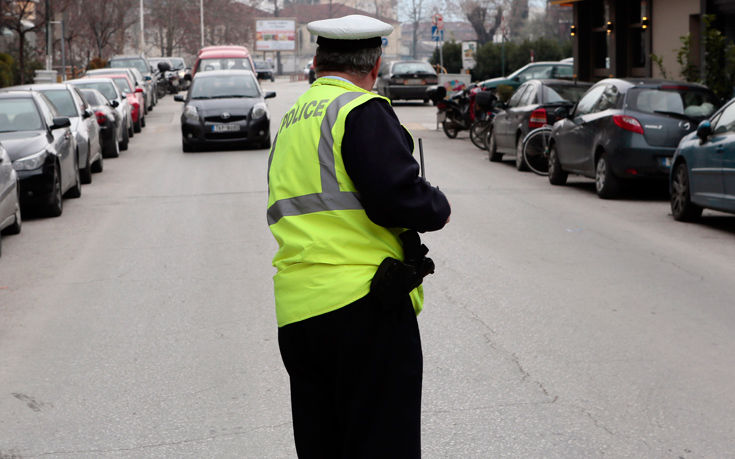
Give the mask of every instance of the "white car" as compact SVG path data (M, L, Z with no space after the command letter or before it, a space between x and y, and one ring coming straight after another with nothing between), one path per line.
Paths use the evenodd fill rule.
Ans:
M9 156L4 147L0 143L0 231L4 234L17 234L21 232L20 191L17 175ZM0 241L0 255L1 253L1 239Z

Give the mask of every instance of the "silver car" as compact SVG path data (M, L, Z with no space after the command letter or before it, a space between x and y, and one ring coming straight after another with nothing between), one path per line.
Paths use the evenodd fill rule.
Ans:
M131 108L127 99L119 90L117 86L112 79L104 77L87 77L75 80L70 80L66 82L79 88L88 89L95 89L101 92L107 99L116 112L119 119L123 121L118 124L118 128L117 137L120 150L124 151L128 149L129 140L134 134Z
M17 174L13 166L9 156L4 147L0 143L0 231L3 234L19 234L21 230L20 191ZM0 240L0 255L1 253L1 238Z
M39 92L46 96L56 108L60 116L68 117L71 123L71 131L75 138L78 151L80 177L83 184L88 184L92 182L92 173L103 171L103 160L100 139L100 129L93 112L76 88L72 85L64 83L62 84L37 84L5 88L9 90L27 90Z

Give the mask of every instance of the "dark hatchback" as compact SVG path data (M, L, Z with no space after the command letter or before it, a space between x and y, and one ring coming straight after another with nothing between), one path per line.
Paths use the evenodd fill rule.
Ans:
M402 100L419 99L424 102L428 102L427 88L431 86L436 85L438 80L436 72L428 62L420 61L395 61L385 63L380 69L376 85L377 93L392 100L404 99Z
M664 179L668 177L673 155L681 138L694 130L699 122L711 115L719 106L719 100L707 87L697 84L649 79L606 79L597 83L588 90L568 116L554 124L550 140L549 157L549 182L555 185L564 185L570 172L595 179L596 192L600 198L614 198L621 192L627 180L642 179Z
M735 213L735 98L709 119L701 122L696 132L688 135L682 139L674 157L670 178L671 208L673 217L680 221L694 221L701 215L703 208L709 208L726 212Z
M81 88L80 93L95 114L95 118L100 128L100 143L102 147L103 156L107 158L118 157L120 152L118 140L121 136L122 124L122 119L111 103L101 92L95 89L85 89Z
M186 103L181 117L182 147L184 152L194 151L201 147L228 144L237 144L263 148L269 148L271 143L270 130L270 115L264 100L277 96L273 91L263 92L253 73L248 70L222 70L196 73L186 98L178 95L173 98L178 101Z
M81 197L81 183L78 166L78 158L75 153L75 142L70 130L71 123L68 117L60 117L52 103L43 95L34 91L20 91L0 94L0 140L7 150L20 183L21 205L25 210L28 206L40 206L43 213L47 216L60 216L63 209L62 194L74 198Z
M552 79L539 79L528 81L521 85L507 103L498 105L501 109L494 117L488 143L489 161L500 161L505 153L514 155L517 170L527 170L521 150L524 137L533 129L547 125L552 125L557 119L556 110L561 107L571 108L590 87L591 83Z
M254 63L257 76L259 80L263 79L267 79L273 82L274 80L274 76L275 72L273 66L267 61L260 60L256 60Z

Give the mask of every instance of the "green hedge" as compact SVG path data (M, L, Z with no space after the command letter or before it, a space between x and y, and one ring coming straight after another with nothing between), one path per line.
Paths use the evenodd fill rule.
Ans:
M476 58L477 62L475 67L472 71L473 80L482 80L507 75L527 64L531 61L531 49L534 53L534 61L557 61L572 55L572 43L569 39L562 42L543 38L533 40L513 41L507 42L503 45L498 43L488 43L478 48ZM445 42L442 48L443 52L444 65L449 73L458 73L461 68L461 43L451 42ZM436 49L431 59L431 64L437 64L439 60L439 53ZM503 51L505 55L505 73L502 73Z
M5 87L13 85L14 81L14 75L13 71L14 65L14 59L8 54L0 53L0 87Z

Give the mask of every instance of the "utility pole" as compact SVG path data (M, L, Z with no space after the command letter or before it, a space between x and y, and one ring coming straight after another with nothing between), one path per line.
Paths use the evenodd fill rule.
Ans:
M200 0L200 28L201 42L201 46L199 47L203 48L204 46L204 30L203 9L203 0Z
M52 70L52 54L51 19L51 11L50 0L45 1L46 16L45 20L46 44L46 63L45 61L46 70L48 71Z
M140 40L139 51L141 54L144 53L145 48L145 44L144 21L144 0L140 0L139 4L140 14L139 12L140 20Z

